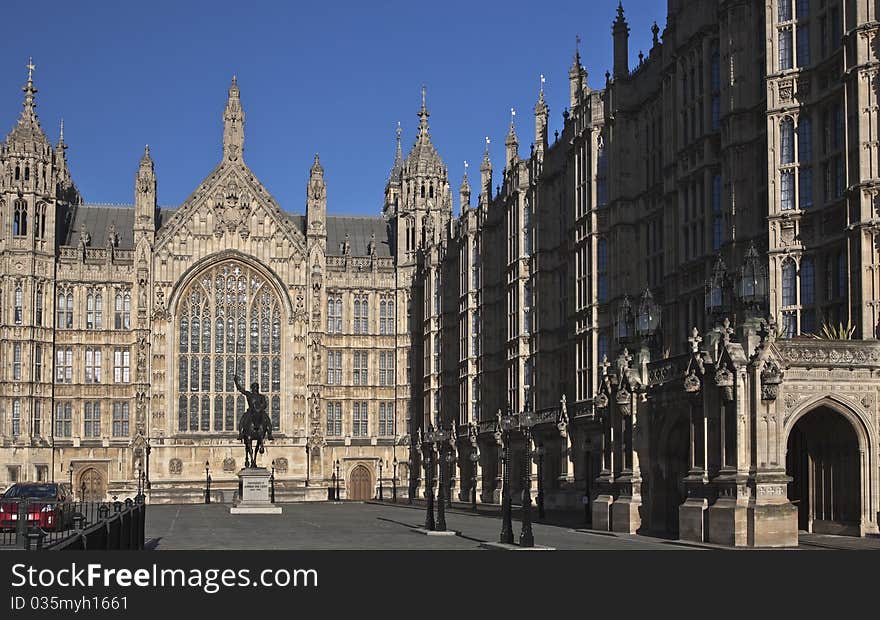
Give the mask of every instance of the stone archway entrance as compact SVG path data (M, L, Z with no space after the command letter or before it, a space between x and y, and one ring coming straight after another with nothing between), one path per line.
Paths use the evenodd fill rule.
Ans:
M788 487L788 498L798 509L798 529L807 532L855 535L860 535L861 488L860 451L857 434L850 422L840 413L823 406L809 412L799 419L790 432L787 444L786 473L793 478Z
M106 484L104 478L99 471L91 466L83 471L79 478L79 485L74 491L75 495L82 501L104 501L106 494Z
M372 477L369 470L363 465L357 465L352 471L350 475L348 488L347 499L351 500L364 501L368 500L372 498L372 485L371 483Z
M687 418L681 417L672 423L665 440L660 441L658 447L658 459L653 471L655 476L652 507L653 521L652 529L658 529L674 538L679 537L679 508L686 498L683 481L689 470L690 438Z

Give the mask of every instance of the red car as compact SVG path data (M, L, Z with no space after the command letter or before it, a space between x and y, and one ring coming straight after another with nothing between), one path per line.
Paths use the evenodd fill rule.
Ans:
M39 527L45 530L61 530L70 528L73 515L73 507L65 484L53 483L16 483L5 492L0 499L0 529L16 529L19 516L19 504L24 503L28 527Z

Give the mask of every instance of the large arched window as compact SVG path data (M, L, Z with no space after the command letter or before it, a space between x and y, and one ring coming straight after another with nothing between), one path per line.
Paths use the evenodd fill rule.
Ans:
M178 430L183 431L235 431L238 419L246 409L245 399L235 388L233 376L238 374L247 390L255 381L269 400L269 410L274 429L278 430L280 421L281 337L281 303L271 286L261 274L240 263L228 261L209 268L191 283L181 298L178 313Z

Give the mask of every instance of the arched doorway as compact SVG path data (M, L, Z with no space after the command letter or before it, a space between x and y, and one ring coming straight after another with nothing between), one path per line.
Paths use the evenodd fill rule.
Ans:
M350 475L350 481L348 486L347 499L351 500L364 501L368 500L372 498L372 477L369 470L363 465L357 465L352 471Z
M104 501L106 494L106 487L104 477L94 468L90 467L83 471L80 477L80 483L78 488L74 490L80 501Z
M689 469L690 439L688 419L681 415L677 420L668 422L670 426L668 433L660 437L657 446L657 462L653 470L655 478L651 485L653 522L652 529L661 531L674 538L679 537L679 508L687 498L683 483Z
M788 486L788 498L798 509L798 529L806 532L859 535L861 496L860 448L857 434L851 423L842 415L828 407L822 406L805 414L796 422L789 435L787 443L786 472L792 479Z

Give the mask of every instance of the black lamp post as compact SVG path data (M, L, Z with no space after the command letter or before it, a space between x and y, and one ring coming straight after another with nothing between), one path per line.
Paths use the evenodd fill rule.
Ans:
M340 496L340 461L336 458L335 465L335 501L341 501Z
M393 469L392 472L392 502L395 503L397 502L397 479L398 461L395 456L393 459L392 464Z
M275 459L271 463L270 486L270 502L274 504L275 500Z
M378 497L379 501L384 501L383 494L382 474L383 472L383 460L380 458L378 462L379 475L378 478Z
M407 462L408 468L408 493L407 504L412 505L413 501L413 497L415 493L416 483L416 479L413 475L414 463L413 453L411 450L410 457Z
M306 458L306 475L305 486L308 487L310 479L310 447L307 442L305 446Z
M431 532L435 530L434 512L433 473L433 447L434 435L433 426L429 425L428 430L425 434L423 448L423 456L425 471L426 499L426 510L425 529Z
M146 461L145 484L145 489L151 489L150 472L150 461L151 445L147 442L145 447Z
M538 515L539 519L545 519L544 496L544 474L543 470L545 450L543 443L536 447L535 451L537 459L537 470L538 482L537 499Z
M520 546L525 547L534 547L534 541L531 518L531 493L530 489L531 483L532 441L531 430L537 421L537 417L532 413L530 403L531 402L527 401L525 410L520 419L520 424L524 435L526 452L524 463L524 482L522 504L522 529L520 539Z
M446 531L446 521L445 516L446 500L445 496L446 490L445 485L444 470L448 464L446 444L450 434L443 428L441 423L433 434L434 440L437 444L438 468L439 479L438 483L437 512L436 531Z
M205 504L211 504L210 491L211 479L210 472L210 468L209 461L206 461L205 467L206 475L205 501Z
M510 495L510 475L509 468L510 432L514 422L514 417L509 404L505 416L501 416L501 429L503 434L502 463L502 528L499 541L505 544L513 544L512 517L512 501Z
M69 464L69 483L72 491L73 487L72 485L73 483L73 466L71 461Z

